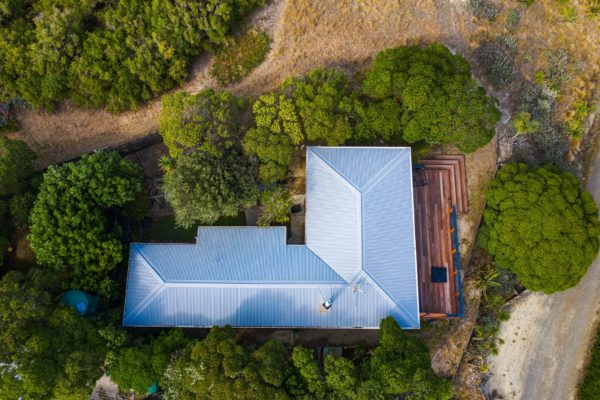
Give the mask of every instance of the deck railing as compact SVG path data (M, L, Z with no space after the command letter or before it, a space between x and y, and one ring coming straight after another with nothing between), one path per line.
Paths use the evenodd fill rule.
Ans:
M448 317L463 317L464 315L463 297L461 273L461 260L459 243L458 234L458 228L456 207L452 207L451 224L451 232L453 248L453 254L454 268L455 270L453 274L454 282L454 287L458 289L458 313L454 314L449 314Z

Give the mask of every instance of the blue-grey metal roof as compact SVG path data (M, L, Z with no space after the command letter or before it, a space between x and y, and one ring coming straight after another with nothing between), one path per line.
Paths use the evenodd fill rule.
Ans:
M286 227L199 227L196 244L132 244L131 248L124 316L124 326L170 326L203 327L228 324L233 326L262 327L377 328L381 319L391 314L403 328L419 328L410 148L309 147L307 151L307 184L306 245L286 245ZM326 312L320 306L327 299L334 305Z

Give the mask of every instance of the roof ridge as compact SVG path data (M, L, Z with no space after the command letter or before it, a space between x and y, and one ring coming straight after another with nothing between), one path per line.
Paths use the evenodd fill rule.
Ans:
M384 288L380 286L376 280L365 270L363 268L364 275L374 286L387 301L397 307L405 320L410 323L415 327L418 328L420 327L420 322L417 317L415 325L415 319L411 318L411 314L400 304L399 304L386 292Z
M344 182L350 187L355 190L356 190L357 194L361 194L361 190L357 187L347 178L334 166L309 147L309 150L323 163L328 167Z
M391 159L388 163L369 179L369 181L364 184L361 193L366 194L382 180L385 176L391 172L391 167L399 163L405 159L408 153L400 152L396 156Z

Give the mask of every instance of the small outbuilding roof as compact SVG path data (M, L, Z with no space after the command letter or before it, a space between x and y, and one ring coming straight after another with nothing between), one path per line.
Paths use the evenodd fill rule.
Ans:
M306 245L287 245L285 227L199 227L196 244L131 244L124 321L125 326L160 326L207 327L226 324L243 327L377 328L381 319L391 314L403 328L419 328L419 321L410 148L393 147L308 147L307 155ZM326 311L321 305L328 300L333 305Z

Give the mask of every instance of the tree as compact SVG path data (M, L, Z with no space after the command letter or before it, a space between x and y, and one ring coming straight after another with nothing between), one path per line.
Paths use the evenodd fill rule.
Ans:
M292 101L285 96L273 93L261 96L253 105L253 114L256 127L248 131L243 140L244 149L247 154L255 156L260 160L259 175L260 180L265 183L272 183L284 179L287 173L288 166L291 162L294 150L303 140L303 136L298 116Z
M451 386L449 382L435 375L431 367L429 352L425 345L416 338L407 335L392 317L387 317L381 321L379 343L372 357L364 362L363 369L364 379L359 390L359 397L374 398L382 398L386 396L399 396L403 398L451 399Z
M163 332L155 339L146 344L125 346L119 349L115 354L110 357L111 361L108 367L108 372L111 378L121 389L126 391L131 389L140 395L144 395L149 387L160 380L164 373L174 353L178 350L184 348L188 341L181 330L172 330L167 333Z
M116 208L122 207L134 200L142 188L141 171L139 167L115 153L100 152L84 156L77 162L68 163L58 167L50 167L44 175L36 201L31 213L31 232L29 236L30 245L36 255L37 261L59 272L68 274L67 285L71 288L88 290L106 295L110 293L112 285L108 275L122 258L122 246L118 238L120 229L114 214ZM114 217L109 221L109 214Z
M4 261L5 255L8 249L9 245L9 225L7 215L7 205L5 201L0 200L0 266L2 266Z
M29 183L29 179L33 174L35 170L33 162L35 158L34 154L25 143L19 140L12 140L5 137L0 137L0 197L12 195L21 192Z
M271 385L261 377L277 370L285 370L285 364L280 364L283 360L281 346L268 342L265 346L269 347L255 355L249 355L246 349L235 342L234 332L230 326L213 328L205 339L191 343L175 357L167 369L162 382L165 390L164 397L168 399L186 400L207 399L226 399L230 398L260 400L268 399L283 400L288 398L284 390ZM269 381L277 384L282 380L280 376L269 376Z
M353 94L346 76L337 70L317 69L310 72L303 77L288 79L278 91L260 97L253 105L253 113L256 127L248 131L243 141L244 149L248 154L256 156L260 160L259 177L263 183L272 183L285 179L290 164L295 150L307 144L341 145L352 136L352 124Z
M577 284L598 253L600 229L597 207L589 192L583 192L574 176L566 172L560 172L551 166L529 169L525 164L508 164L500 169L496 177L490 184L485 193L487 201L483 224L478 240L481 246L493 256L496 263L505 268L512 270L523 285L531 290L549 293L564 290Z
M198 224L211 224L215 222L222 216L236 216L241 210L252 206L256 203L258 192L253 164L246 159L234 152L222 158L211 156L201 152L195 152L179 156L173 170L165 175L163 187L167 201L171 204L175 212L175 219L178 226L188 227Z
M358 372L354 364L349 360L343 357L335 358L330 354L325 358L324 367L324 371L326 375L326 382L331 392L331 397L335 399L349 399L356 398L356 388L359 381L358 376Z
M402 139L407 143L423 142L430 144L453 143L462 151L471 152L487 143L493 137L495 125L499 119L500 114L482 88L477 85L471 75L471 70L466 60L458 55L453 55L442 44L433 44L423 48L408 46L384 50L378 54L367 72L362 85L364 94L369 97L374 104L374 110L381 109L381 113L390 114L390 103L384 103L385 100L395 100L401 105L402 111L401 119ZM390 136L388 124L378 127L369 127L369 121L380 122L372 117L376 111L371 111L362 122L361 134L364 138L369 131L376 138Z
M263 192L260 197L264 209L262 213L259 217L257 223L260 226L268 226L273 222L284 224L288 222L290 218L290 210L292 206L292 203L289 192L284 186L276 186Z
M325 144L331 146L340 145L352 137L351 114L353 107L353 94L347 77L344 73L331 69L316 69L307 73L304 77L288 79L283 85L282 90L290 93L297 108L304 134L304 140L312 144Z
M212 89L206 89L195 95L179 92L173 95L165 95L162 99L162 108L159 118L160 132L172 158L177 158L182 152L196 150L217 157L234 148L241 150L239 142L245 130L246 124L244 114L246 107L246 100L233 96L230 92L224 91L216 92Z
M56 275L46 270L34 268L25 273L13 271L6 274L0 281L0 358L3 362L3 366L0 370L0 395L5 391L18 397L41 399L77 399L89 396L97 379L102 375L102 366L105 354L105 343L98 334L98 327L95 320L81 317L72 309L62 306L56 307Z
M316 399L321 399L325 398L327 388L320 370L315 357L314 351L305 348L301 346L297 346L293 349L292 356L292 361L300 376L303 382L307 392L312 397Z

